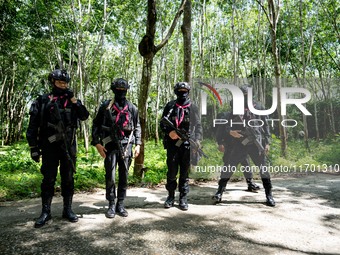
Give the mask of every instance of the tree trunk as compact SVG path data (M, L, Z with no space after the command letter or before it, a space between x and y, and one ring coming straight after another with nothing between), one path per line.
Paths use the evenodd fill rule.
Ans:
M282 116L281 111L281 75L280 58L278 49L277 44L277 26L279 18L280 8L280 0L277 0L277 4L274 0L268 0L268 13L261 0L257 0L263 10L266 14L270 26L270 30L272 42L272 52L274 64L275 83L278 90L278 112L280 124L284 120L284 116ZM281 142L281 156L286 157L287 144L287 140L286 129L281 125L279 125L279 129Z
M233 72L233 84L236 86L238 82L237 75L237 51L235 33L235 15L236 11L235 4L235 0L233 0L232 3L232 17L231 21L232 37L233 47L232 52Z
M192 51L191 24L191 9L192 7L191 0L187 0L184 9L183 19L183 23L181 27L182 35L183 33L184 53L184 81L188 82L190 85L192 82Z
M160 102L160 97L161 91L160 80L158 77L157 86L157 96L155 110L155 144L158 144L159 142L159 129L158 114L158 110Z
M199 51L200 69L199 77L203 78L204 76L204 44L205 18L206 0L203 0L202 8L200 18L200 26L198 43L199 45Z
M315 121L316 133L316 139L319 143L320 137L319 127L318 118L318 113L317 108L316 101L314 101L314 117Z
M301 43L301 51L302 71L302 87L305 88L306 88L306 74L305 76L306 70L305 51L305 43L303 29L303 19L302 14L303 6L303 2L300 0L299 10L300 22ZM304 133L304 138L305 146L308 151L310 151L308 139L309 135L308 134L308 127L307 118L305 114L302 115L303 119Z
M332 135L335 135L336 134L335 121L334 114L333 103L331 99L330 102L330 120Z
M139 45L139 51L143 58L143 66L141 84L140 93L138 103L139 114L142 133L141 137L142 143L139 156L135 159L134 172L134 176L140 179L143 178L144 168L145 147L146 135L147 107L147 102L148 96L152 75L152 69L153 59L156 53L166 45L174 30L177 24L179 18L183 11L186 0L183 0L179 9L176 14L167 34L160 44L156 46L154 45L154 41L156 29L157 14L156 5L156 0L148 0L148 11L147 22L146 35L142 39Z
M140 147L140 153L138 157L136 157L134 167L134 176L142 179L143 175L145 152L146 123L147 113L147 101L149 90L152 73L152 65L155 52L154 37L155 37L157 16L156 4L156 0L148 0L148 8L147 21L146 34L143 38L139 45L139 51L143 58L143 63L141 83L138 104L139 113L141 129L141 137L142 143Z
M147 111L147 102L149 90L150 83L152 75L153 53L151 57L143 59L143 64L141 88L138 103L140 122L142 132L141 137L142 141L142 145L140 147L140 152L139 156L135 159L134 170L134 176L139 178L143 178L144 166L145 149L146 133Z
M265 93L262 82L261 64L260 64L261 62L260 55L261 57L259 43L260 39L260 35L263 34L261 30L261 9L259 6L258 15L258 24L257 28L256 47L256 54L257 52L256 60L257 72L258 88L259 98L261 102L265 105Z
M2 148L4 146L4 142L5 132L4 133L5 127L4 109L5 104L4 99L3 93L4 94L6 82L7 80L7 76L6 74L1 85L0 94L0 114L0 127L1 131L0 136L1 144Z

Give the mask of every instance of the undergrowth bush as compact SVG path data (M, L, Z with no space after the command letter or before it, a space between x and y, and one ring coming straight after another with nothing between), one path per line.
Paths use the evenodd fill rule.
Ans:
M31 197L38 197L40 194L40 186L42 178L40 171L41 164L31 160L28 145L24 142L20 142L12 146L0 147L0 201L21 199ZM271 165L281 165L291 167L295 165L298 166L306 164L339 164L340 152L339 141L339 137L329 140L319 141L309 140L310 152L305 147L303 141L299 140L288 141L287 158L281 157L280 140L273 135L270 152L268 159ZM79 142L79 150L77 156L77 171L75 175L75 187L76 191L91 191L96 188L105 188L105 178L104 161L92 145L87 153ZM155 185L165 182L167 169L166 162L166 151L161 143L156 145L154 141L148 141L145 146L145 167L147 170L142 181L142 185ZM218 151L216 142L212 140L206 140L202 142L203 150L209 158L202 157L197 167L192 167L190 173L190 178L201 180L217 179L219 175L218 171L214 173L203 170L205 166L223 166L222 158L223 154ZM129 185L141 185L133 176L133 161L129 171ZM60 176L58 175L56 186L56 190L60 190ZM233 177L239 178L244 175L240 172L236 172Z

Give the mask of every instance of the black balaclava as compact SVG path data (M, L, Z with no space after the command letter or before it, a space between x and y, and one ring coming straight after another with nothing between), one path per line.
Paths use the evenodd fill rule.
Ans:
M189 98L189 91L176 91L175 93L177 96L176 102L182 105L187 103L187 101L188 103L190 99Z
M115 95L115 102L117 102L119 106L124 106L126 102L126 98L127 90L123 90L113 89L113 91Z
M59 88L54 85L53 84L52 93L52 94L56 96L60 96L64 95L66 90L64 89Z

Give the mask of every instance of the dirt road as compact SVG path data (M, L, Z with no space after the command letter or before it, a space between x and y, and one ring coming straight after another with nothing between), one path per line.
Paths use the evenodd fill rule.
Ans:
M189 211L183 212L176 207L168 209L163 208L166 192L164 186L155 189L139 188L129 188L126 203L129 214L127 218L117 216L113 219L108 219L104 216L107 206L103 189L91 194L76 194L74 200L74 210L80 217L79 223L69 223L61 218L62 206L62 197L57 197L53 200L52 209L53 220L47 225L40 229L33 228L34 220L41 213L40 199L0 203L0 254L72 254L76 255L99 254L263 254L340 254L340 175L320 174L313 174L296 177L273 178L274 194L277 204L275 208L266 207L263 187L258 193L245 192L246 182L236 182L230 184L221 204L214 206L211 197L217 186L215 182L192 184L189 199Z

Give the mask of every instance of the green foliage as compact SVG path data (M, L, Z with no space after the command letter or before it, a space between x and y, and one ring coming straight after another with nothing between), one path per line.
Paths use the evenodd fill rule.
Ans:
M116 77L126 77L131 84L130 98L135 102L139 96L139 90L142 61L137 46L144 34L147 16L147 1L110 1L106 6L103 1L25 1L13 0L0 2L1 23L0 40L1 64L0 73L3 95L9 95L10 100L5 97L0 97L0 117L4 135L11 139L5 143L10 144L20 139L21 129L22 110L29 104L32 97L48 88L46 78L49 71L56 66L66 68L72 76L70 85L78 98L82 99L93 116L95 112L94 105L111 96L108 89L111 80ZM192 1L192 58L194 76L206 79L224 78L247 77L253 80L260 75L267 80L262 86L270 92L273 67L271 55L271 41L267 18L257 1L237 1ZM331 85L326 79L339 79L339 51L337 18L339 11L339 0L302 1L286 1L281 9L277 32L282 77L300 79L289 86L301 86L303 69L308 80L305 84L312 93L315 100L328 103L330 98L339 98L339 91L335 89L339 83L335 80ZM179 25L166 46L162 48L162 55L154 59L154 66L158 73L151 79L148 119L154 119L156 97L154 91L160 91L160 107L173 96L171 92L174 80L180 80L182 71L183 41ZM157 4L157 20L155 40L155 46L164 39L180 2L162 1ZM323 138L333 131L328 126L329 120L320 116L318 125ZM147 137L153 137L155 131L154 122L147 122ZM237 44L237 74L233 73L234 68L233 53ZM310 124L311 136L315 137L313 127L317 124ZM316 75L323 77L324 81L313 80ZM340 106L334 105L335 117ZM298 112L292 114L294 118L301 118ZM319 111L322 116L324 107L320 107ZM334 127L340 126L337 119ZM23 122L27 122L27 113ZM14 134L5 134L8 130ZM315 121L311 117L309 122Z
M76 168L77 170L74 176L75 180L75 191L90 191L96 188L105 188L105 173L104 169L103 160L98 153L95 147L91 146L88 153L86 153L84 147L81 147L78 153L77 158L77 164Z
M19 143L12 146L3 148L0 152L0 201L10 199L18 199L26 197L33 197L37 196L40 191L41 176L40 175L39 164L38 164L31 160L29 150L26 144Z
M31 160L29 150L27 144L23 143L17 143L14 145L0 148L0 201L11 200L15 200L30 197L38 197L40 194L40 186L42 178L40 171L40 165ZM288 142L287 158L280 157L280 140L273 135L271 146L269 160L272 166L287 166L292 171L296 166L300 171L300 165L302 171L311 170L310 165L318 166L339 164L340 153L339 142L339 136L333 139L319 141L309 140L310 152L305 148L303 140L292 140ZM103 164L103 160L93 146L90 147L88 154L80 145L77 160L77 171L75 175L75 187L76 191L91 191L96 188L105 188L105 172ZM165 182L167 170L166 161L166 151L161 143L156 145L154 141L148 141L145 145L145 166L147 170L144 177L142 185L156 185ZM190 179L201 180L211 180L219 178L219 172L208 172L206 167L223 165L222 158L223 154L217 150L216 141L207 139L202 142L203 149L209 158L201 158L197 167L192 167L190 174ZM141 185L133 178L133 161L129 173L129 185ZM60 191L60 178L59 174L55 185L56 191ZM242 172L236 172L232 178L243 178ZM118 181L118 173L116 177ZM255 178L259 177L255 174Z
M213 172L215 171L217 166L223 166L222 158L223 154L223 153L219 152L217 148L217 145L215 141L210 139L205 139L202 143L202 149L204 152L208 157L209 158L202 157L199 162L197 166L192 167L189 177L195 179L202 180L206 180L217 179L215 178L219 176L219 173ZM211 169L208 168L211 167Z
M146 143L145 148L145 167L147 170L144 177L143 182L150 185L154 185L159 183L166 179L167 166L166 165L166 151L163 147L162 143L156 144L155 141L150 141ZM131 182L133 182L133 178L132 177Z
M335 139L322 141L317 151L318 151L317 158L319 161L329 165L340 164L340 146L339 148L340 137L338 134Z
M323 169L325 166L329 167L335 164L339 164L340 150L338 145L339 141L339 137L333 139L317 141L313 139L309 139L309 146L310 150L306 149L305 144L303 139L290 140L288 144L287 155L286 159L280 156L281 152L281 143L279 139L273 136L272 141L270 152L269 160L271 165L276 166L284 166L289 168L291 172L301 172L312 171L314 166L317 168Z

